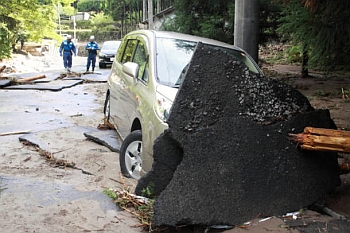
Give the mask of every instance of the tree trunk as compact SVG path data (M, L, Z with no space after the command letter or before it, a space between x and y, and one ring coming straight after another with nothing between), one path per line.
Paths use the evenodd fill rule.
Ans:
M158 0L157 3L157 13L158 13L162 10L161 7L161 0Z
M133 29L133 8L132 3L130 0L129 7L129 13L130 27L132 31Z
M305 44L303 44L302 53L302 59L301 74L302 78L307 78L309 76L308 67L308 59L309 61L308 52L308 46L305 42Z
M259 0L235 0L235 14L234 37L234 44L239 47L245 50L249 54L250 54L255 61L258 62L258 41L259 19Z

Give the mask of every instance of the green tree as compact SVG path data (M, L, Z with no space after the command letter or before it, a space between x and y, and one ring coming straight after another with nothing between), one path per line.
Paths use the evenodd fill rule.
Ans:
M57 18L56 9L57 4L60 3L66 6L70 7L70 4L75 0L20 0L22 1L14 0L8 0L0 4L0 59L10 56L11 47L15 44L19 37L25 36L29 40L37 41L45 37L58 38L58 36L55 32L55 22Z
M77 6L78 12L92 12L90 11L99 12L97 13L102 12L106 10L107 5L106 1L94 0L79 0Z
M191 1L187 0L177 0L174 4L176 17L174 21L168 19L163 26L164 30L174 31L201 36L218 40L233 44L234 40L234 29L235 1L233 0L226 1L222 0L218 1L212 0ZM259 43L262 44L271 39L275 39L278 37L276 31L281 11L281 4L275 2L275 0L259 0L260 16L260 22Z
M183 0L177 0L174 4L176 17L175 18L175 24L171 27L177 31L189 34L207 37L233 43L233 36L234 4L233 0L228 1L224 0L197 0L193 1Z
M303 55L304 61L302 70L305 77L306 76L308 67L314 67L328 71L337 70L347 70L350 66L350 59L348 55L350 51L349 37L350 33L350 13L348 10L350 6L350 1L331 0L319 1L311 0L302 2L299 0L291 0L284 6L283 15L279 30L285 36L291 39L293 44L298 45L302 48L301 54Z

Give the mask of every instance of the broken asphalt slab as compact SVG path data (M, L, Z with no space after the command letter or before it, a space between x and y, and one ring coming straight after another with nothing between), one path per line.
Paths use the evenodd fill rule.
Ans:
M111 150L112 151L119 153L120 151L120 142L119 137L116 131L114 130L106 130L92 129L92 130L85 132L84 131L84 136L88 139L93 141L97 143L105 146Z
M46 83L42 83L28 84L20 85L8 86L3 89L14 90L41 90L56 91L60 91L65 88L69 88L79 84L83 82L83 80L64 80L66 81L60 80L57 80Z
M10 85L11 84L11 80L0 80L0 88L2 88Z
M83 74L79 77L65 77L61 80L75 80L80 79L89 82L107 82L108 76L104 75L101 75L101 73L86 73L88 74L82 73Z
M174 102L167 122L170 128L156 140L154 147L154 161L152 170L140 179L135 192L140 195L143 190L151 185L155 187L157 197L154 203L153 226L205 225L237 225L254 218L260 214L271 216L280 216L288 212L298 210L319 200L340 184L338 165L336 153L327 153L300 151L294 143L289 140L289 134L301 132L307 126L326 128L336 128L328 110L314 110L305 96L290 86L264 76L250 72L246 67L228 54L199 43L185 77Z
M19 137L19 141L25 141L37 146L41 149L45 151L52 152L52 153L59 150L65 151L71 149L72 145L67 144L67 140L73 140L71 141L79 140L83 140L85 139L84 135L83 135L85 131L90 131L92 127L71 126L73 127L65 127L59 128L52 130L46 130L33 133L26 134ZM49 139L52 138L48 135L60 135L60 137L56 137L56 139L54 143Z
M34 208L38 206L46 207L50 206L63 204L79 199L84 198L89 200L98 202L101 209L104 213L110 210L116 211L120 211L112 200L105 195L101 192L93 191L82 191L78 190L72 185L62 183L54 182L56 183L42 181L38 179L13 176L5 176L1 175L1 186L4 188L1 194L0 200L20 195L24 205L28 208ZM45 196L43 199L43 195Z
M0 133L17 132L34 132L46 130L51 130L64 127L74 126L75 125L65 119L61 118L54 114L50 113L45 113L38 111L37 112L34 108L33 113L20 112L12 113L4 112L0 112ZM17 122L21 122L20 124Z

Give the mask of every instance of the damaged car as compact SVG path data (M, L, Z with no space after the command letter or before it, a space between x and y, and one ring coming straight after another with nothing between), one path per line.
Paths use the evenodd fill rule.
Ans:
M138 179L151 169L153 161L153 144L156 138L168 128L166 121L171 107L196 47L197 43L201 42L214 48L222 50L231 55L244 65L251 71L255 73L261 73L259 67L245 51L232 45L210 39L194 36L172 32L146 30L132 31L125 36L116 55L107 83L108 87L104 107L105 119L114 126L123 141L120 150L120 167L124 176Z

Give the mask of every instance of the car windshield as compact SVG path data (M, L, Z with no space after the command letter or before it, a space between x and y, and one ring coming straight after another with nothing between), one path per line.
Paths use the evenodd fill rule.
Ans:
M120 41L107 41L106 43L105 41L102 47L103 50L117 50L120 44Z
M157 38L157 74L158 82L164 85L173 87L177 87L181 84L182 80L195 49L197 42L181 40L177 39L169 38ZM260 73L257 68L251 60L247 55L238 50L212 45L208 45L210 46L221 49L225 51L239 61L246 65L252 72L256 73Z

